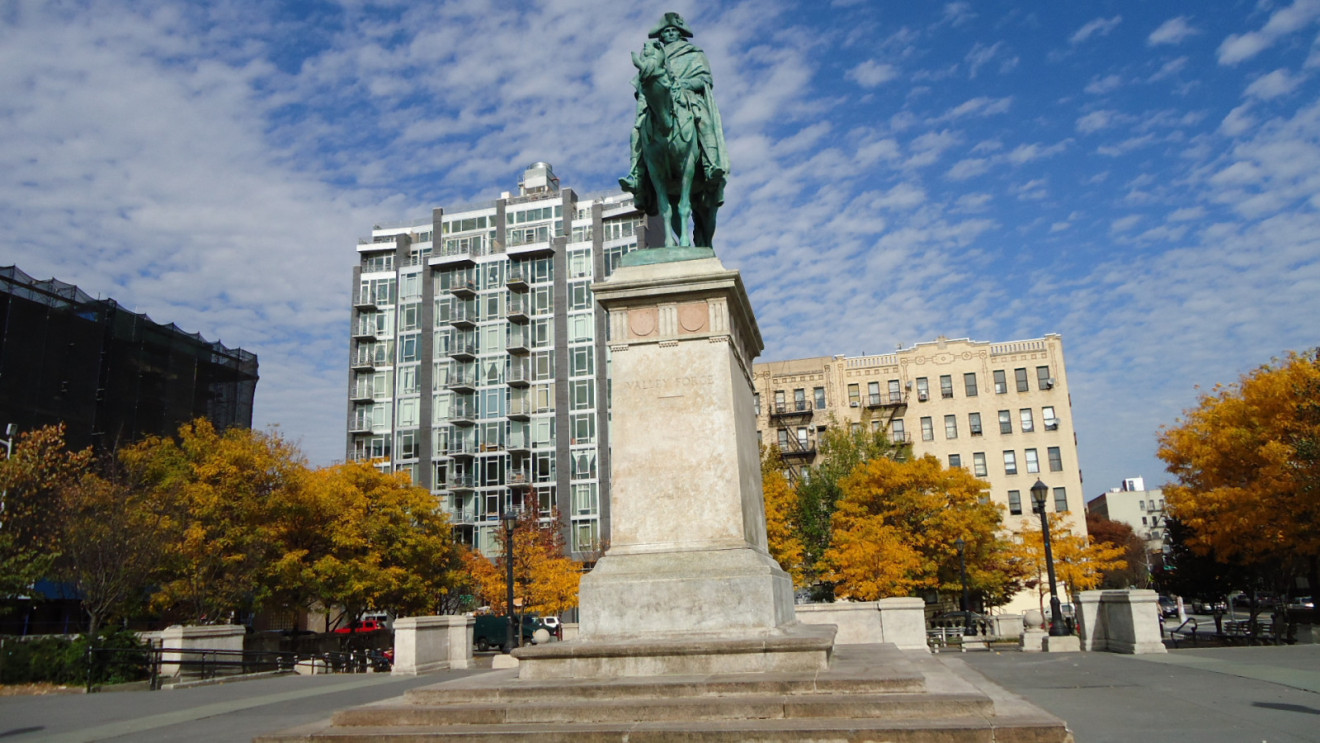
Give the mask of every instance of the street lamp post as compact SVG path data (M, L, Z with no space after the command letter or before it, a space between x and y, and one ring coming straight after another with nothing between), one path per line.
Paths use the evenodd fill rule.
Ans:
M960 579L962 592L961 601L961 610L965 613L970 611L966 576L965 555L965 541L960 537L955 541L955 545L958 551L960 563Z
M513 562L514 558L513 535L516 524L517 514L511 511L506 511L501 514L500 518L503 523L505 531L506 586L507 590L506 597L507 628L506 641L506 648L514 649L519 634L515 630L513 605L514 601L514 575Z
M1045 508L1048 487L1038 479L1030 490L1035 512L1040 515L1047 570L1051 596L1050 606L1051 616L1049 631L1049 636L1065 636L1069 634L1063 625L1061 604L1057 594L1057 587L1055 571L1052 554L1052 547L1047 515Z

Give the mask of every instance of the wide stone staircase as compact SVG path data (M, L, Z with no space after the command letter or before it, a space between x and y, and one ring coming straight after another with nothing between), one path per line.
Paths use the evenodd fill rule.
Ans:
M837 646L827 670L807 673L769 673L556 680L519 680L516 669L501 670L412 690L403 697L339 712L330 720L258 738L257 743L457 740L480 741L531 739L541 742L642 741L970 741L1004 743L1072 743L1065 723L999 688L957 661L882 645Z

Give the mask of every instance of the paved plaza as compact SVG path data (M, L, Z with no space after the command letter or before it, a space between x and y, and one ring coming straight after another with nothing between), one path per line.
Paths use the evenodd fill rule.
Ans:
M1107 653L1045 654L995 651L939 654L940 663L972 668L1010 691L1068 721L1078 743L1157 741L1164 743L1297 743L1320 740L1320 645L1284 647L1255 647L1177 650L1164 655L1125 656ZM485 671L475 670L402 678L376 674L272 678L177 690L0 698L0 742L9 743L107 741L186 741L190 743L244 743L256 735L324 719L334 710L398 696L406 690Z

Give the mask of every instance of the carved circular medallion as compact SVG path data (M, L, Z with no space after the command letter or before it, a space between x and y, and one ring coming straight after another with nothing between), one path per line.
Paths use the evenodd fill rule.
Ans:
M708 316L708 310L705 302L681 305L678 309L678 319L680 327L686 332L698 332L706 327Z
M655 308L631 309L628 314L629 324L629 328L633 335L639 337L643 337L651 335L656 330L657 313Z

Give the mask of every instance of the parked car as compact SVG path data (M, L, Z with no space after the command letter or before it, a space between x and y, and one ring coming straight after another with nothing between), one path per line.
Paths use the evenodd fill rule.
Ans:
M1314 609L1314 604L1312 596L1301 596L1299 597L1295 597L1289 605L1289 608L1294 609Z
M541 622L551 635L561 640L563 639L563 625L558 616L547 616L539 618Z
M484 651L494 648L498 648L503 652L508 652L508 618L503 616L485 615L475 616L475 621L473 633L473 642L476 649L480 651ZM526 645L532 643L534 634L537 629L546 628L539 618L525 615L522 619L521 636L521 644Z
M1162 595L1157 598L1161 617L1177 617L1177 603L1174 598Z
M373 619L363 619L335 629L333 634L353 634L380 631L387 629L379 620Z
M1212 614L1218 612L1227 612L1228 608L1227 602L1221 599L1196 599L1192 601L1192 612L1200 614Z

